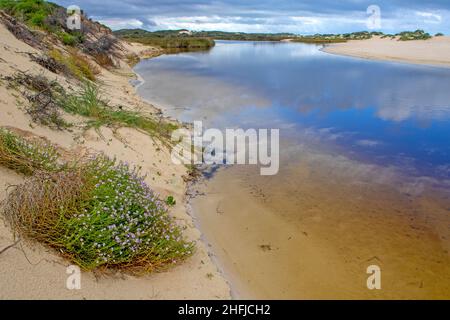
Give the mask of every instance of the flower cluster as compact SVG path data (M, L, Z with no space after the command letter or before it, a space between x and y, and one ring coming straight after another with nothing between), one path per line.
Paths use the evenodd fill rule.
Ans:
M87 168L88 179L86 186L89 190L89 194L83 204L81 211L69 220L69 226L66 238L69 251L76 252L77 259L87 268L97 267L103 265L111 266L129 264L136 260L146 261L153 265L163 264L175 262L191 254L194 244L185 242L181 235L181 230L168 215L166 206L148 186L136 168L130 168L128 164L122 163L117 164L113 161L101 156L91 162Z

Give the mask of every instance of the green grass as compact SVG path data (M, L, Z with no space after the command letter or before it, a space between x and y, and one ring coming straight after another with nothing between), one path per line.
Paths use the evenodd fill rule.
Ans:
M338 38L326 39L318 37L300 37L292 40L292 42L307 43L317 44L328 43L338 43L347 42L347 40L345 39Z
M45 28L45 21L48 16L54 12L55 5L43 0L21 0L17 1L13 0L0 0L0 9L4 10L9 14L21 20L30 26L37 27Z
M37 171L55 172L61 170L62 166L58 162L58 152L52 147L47 144L36 142L30 142L20 137L5 129L0 128L0 165L8 168L25 175L31 175Z
M64 110L69 113L91 118L90 125L94 127L99 127L103 125L121 126L139 129L153 136L157 136L165 139L170 138L172 132L178 128L178 126L164 121L159 121L156 119L137 112L121 109L119 106L114 108L108 105L101 97L98 87L94 84L86 82L81 91L75 94L68 95L61 97L61 105Z
M214 40L209 38L191 37L181 37L171 36L167 37L149 36L139 37L127 36L122 39L132 42L136 42L141 43L146 45L157 46L166 49L194 50L208 49L212 48L215 44Z
M72 164L60 165L57 152L52 146L31 143L4 129L0 129L0 164L21 173L32 175L24 184L15 187L10 193L3 207L6 220L16 233L29 239L34 239L55 249L65 257L86 270L101 268L115 268L129 270L135 272L150 272L160 270L183 260L195 250L194 243L185 241L180 228L169 215L167 207L146 184L138 169L100 155Z
M91 81L96 81L96 77L100 72L100 70L86 59L84 56L77 52L77 50L73 48L69 49L67 54L63 54L60 50L54 49L47 54L58 63L64 65L67 69L71 75L79 80L87 79Z

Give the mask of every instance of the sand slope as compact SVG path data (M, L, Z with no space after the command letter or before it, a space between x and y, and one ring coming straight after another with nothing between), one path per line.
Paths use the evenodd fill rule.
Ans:
M142 172L147 175L147 182L162 198L172 194L177 199L177 204L171 211L181 225L186 226L185 234L189 239L198 241L196 253L184 263L166 272L142 277L133 277L119 273L113 276L100 276L93 273L82 273L81 290L70 291L66 287L66 268L70 263L62 259L54 252L35 243L20 242L14 246L2 252L6 248L15 242L8 226L0 222L0 299L205 299L230 298L229 287L211 260L207 248L200 240L200 233L194 226L185 204L185 196L186 184L183 179L187 168L171 164L169 151L159 143L148 136L135 130L123 128L115 132L107 128L101 128L101 135L92 130L85 132L80 129L70 131L57 131L34 124L22 108L26 102L17 91L7 88L7 83L0 81L0 126L6 126L21 130L24 134L41 136L59 146L75 153L90 151L103 151L108 155L133 164L142 166ZM34 74L41 73L67 87L77 88L78 82L51 73L31 61L27 52L38 52L17 39L0 24L0 72L2 76L10 75L18 70L27 71ZM120 60L120 68L111 72L102 68L100 79L102 94L113 104L119 104L127 108L153 113L160 111L140 99L129 82L133 72L127 64ZM7 196L7 186L21 183L24 178L5 168L0 168L0 202ZM141 46L127 46L126 49L132 52L156 55L158 50Z

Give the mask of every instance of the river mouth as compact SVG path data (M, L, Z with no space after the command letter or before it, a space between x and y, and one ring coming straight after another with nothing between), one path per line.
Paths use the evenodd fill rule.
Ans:
M142 96L161 105L166 113L183 121L202 121L207 127L280 128L281 138L280 172L274 176L261 176L257 166L239 165L223 168L194 186L198 195L191 202L197 222L219 264L231 282L235 299L441 299L450 297L450 220L449 173L450 161L448 144L450 111L448 104L450 94L445 88L450 80L450 71L437 68L419 67L335 57L322 53L315 45L219 42L210 52L185 53L144 61L135 68L145 81L138 89ZM380 267L382 274L382 290L369 290L367 286L367 268L373 265Z

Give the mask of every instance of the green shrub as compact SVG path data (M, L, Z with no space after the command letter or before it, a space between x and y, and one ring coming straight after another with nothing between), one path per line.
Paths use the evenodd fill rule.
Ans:
M75 168L51 174L47 173L39 173L11 192L7 200L4 211L8 222L12 225L15 231L29 238L38 240L56 249L66 257L86 270L90 270L101 267L120 268L149 272L162 269L189 256L194 249L194 243L187 242L183 239L181 230L168 215L166 207L145 183L138 170L123 163L119 163L104 156L98 156Z
M70 34L64 33L62 34L61 35L61 41L62 41L64 45L73 46L77 43L76 38Z
M55 5L43 0L20 0L16 1L8 0L0 0L0 9L4 10L9 14L15 17L32 26L40 27L44 27L45 19L54 11Z
M173 196L168 196L166 200L166 204L169 206L174 206L176 205L176 201Z

